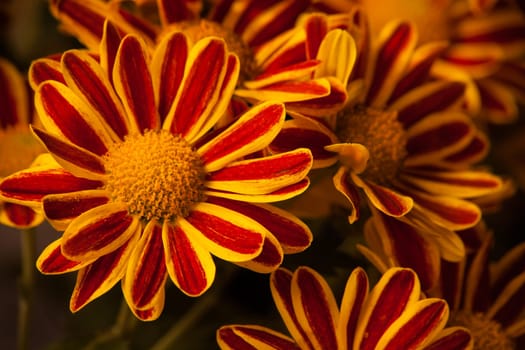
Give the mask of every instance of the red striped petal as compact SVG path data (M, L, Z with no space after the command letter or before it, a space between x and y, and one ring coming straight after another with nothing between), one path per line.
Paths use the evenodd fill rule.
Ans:
M159 81L155 85L159 99L158 108L161 120L164 121L178 93L183 77L189 50L187 39L182 33L178 32L171 35L168 39L164 39L156 50L153 60L152 67L155 73L154 78ZM162 4L166 4L163 0Z
M430 345L424 347L423 350L468 350L473 349L473 345L474 341L473 338L468 330L463 328L457 327L451 327L446 329L439 335L434 339Z
M109 253L120 247L129 240L136 231L138 220L130 216L126 208L122 208L122 205L117 205L111 203L99 206L85 212L76 218L68 227L64 233L62 239L62 251L65 256L73 260L80 261L92 260Z
M265 237L262 249L259 255L254 258L250 260L241 262L235 263L240 266L251 270L255 272L262 273L270 273L276 270L280 266L283 261L283 250L278 240L271 234L267 233Z
M190 56L187 70L185 74L182 90L178 97L177 104L173 112L173 122L170 130L174 133L185 135L193 128L202 124L210 110L215 104L219 95L218 90L221 89L227 64L226 47L224 41L217 39L202 40L193 47Z
M64 194L55 194L46 196L41 203L47 219L54 221L69 221L77 217L83 213L91 209L108 203L110 199L105 191L89 190L88 191L72 192Z
M344 167L340 167L336 173L333 178L333 182L335 189L345 196L350 206L350 213L348 218L350 223L353 223L360 218L360 214L361 200L358 189L352 181L350 180L351 176L350 172Z
M5 216L5 219L9 225L14 227L25 228L35 226L41 223L42 219L41 215L37 215L33 209L29 207L17 204L5 202L0 205L0 210L4 212ZM6 223L3 217L2 218L2 223Z
M138 37L130 35L124 38L121 42L115 61L115 65L113 73L113 77L115 89L121 100L128 115L134 122L140 132L147 130L154 130L160 128L160 121L157 113L152 80L148 66L148 55L147 50Z
M165 257L162 236L162 227L151 221L146 227L130 259L126 273L126 283L129 287L129 293L131 304L138 309L147 309L152 305L159 293L163 293L165 282L168 274L165 261Z
M359 318L365 301L368 295L369 283L366 273L362 268L358 267L353 270L347 281L341 303L341 314L337 331L341 339L339 339L339 344L345 349L352 349L353 343L355 338L355 334Z
M215 266L210 254L201 247L194 243L180 227L164 224L162 235L166 259L167 270L173 282L186 294L192 296L198 296L205 292L210 286L214 279L215 273Z
M306 47L307 57L310 59L315 58L322 41L328 32L328 24L325 17L318 14L316 15L309 16L305 24L306 38Z
M263 346L265 349L272 350L300 350L300 347L290 338L264 327L247 325L234 325L232 326L225 326L220 328L217 333L217 340L222 350L230 349L233 350L254 350Z
M33 90L36 90L41 83L48 80L52 80L60 82L65 84L65 80L61 71L60 62L56 60L48 58L42 58L34 61L30 64L28 75L30 84Z
M288 185L295 183L303 179L308 173L312 165L312 156L309 150L304 148L289 152L265 157L235 162L209 175L206 182L206 186L210 188L233 192L248 194L259 194L270 193Z
M63 140L48 133L43 130L33 127L32 129L35 134L44 144L48 151L58 158L62 165L67 167L69 163L70 165L77 166L88 171L87 173L77 174L87 176L91 173L101 175L105 173L105 168L102 159L88 151Z
M159 14L163 25L167 25L171 23L178 22L186 20L191 20L196 18L198 14L193 9L194 6L191 6L192 1L184 0L161 0L157 2L159 9Z
M266 102L253 107L245 113L233 124L209 142L199 148L198 151L207 171L209 172L217 170L221 168L228 163L243 156L260 150L267 146L276 136L284 121L285 112L283 105L270 102Z
M373 205L386 214L391 216L398 217L405 215L410 211L413 205L413 199L398 193L390 189L367 181L363 188L369 199L373 204ZM353 178L355 183L355 175Z
M331 350L337 348L337 339L335 330L338 319L338 308L334 297L326 281L318 273L311 269L304 267L300 267L295 272L292 278L291 292L293 297L293 305L299 321L307 333L315 348Z
M70 301L70 308L72 312L78 311L91 301L95 299L109 290L123 277L127 261L131 252L135 245L128 242L113 252L99 258L79 271L77 277L75 286Z
M121 35L118 30L111 21L107 20L104 24L104 30L99 52L100 52L100 63L102 67L106 73L108 80L113 84L113 70L119 46L122 39Z
M63 255L61 251L61 239L58 239L48 245L40 255L37 260L36 265L39 271L45 274L61 274L77 270L81 268L87 263L85 262L83 263L70 260Z
M293 274L285 268L280 268L271 274L270 281L271 292L276 306L287 328L295 341L303 347L308 349L312 349L314 348L306 332L302 327L295 312L292 298L291 287Z
M25 172L20 172L6 178L0 183L0 193L7 198L16 200L33 202L42 200L42 198L48 194L66 193L90 189L94 189L102 187L103 183L99 181L91 180L77 177L62 169L41 169L36 168Z
M56 133L60 133L68 140L74 144L98 155L106 154L108 150L105 143L105 136L102 130L92 123L94 116L88 115L89 111L85 103L68 88L62 84L54 81L46 81L40 85L35 95L35 106L47 131L56 130Z
M240 201L233 201L228 199L215 197L209 197L207 201L230 209L243 214L253 219L261 224L276 237L283 249L285 254L295 253L305 250L311 243L313 238L310 229L301 221L287 212L276 207L262 204L252 204Z
M122 141L128 133L128 128L126 124L126 118L117 97L114 92L107 77L98 63L85 52L81 51L67 51L62 57L62 68L69 87L73 89L88 102L91 108L96 111Z

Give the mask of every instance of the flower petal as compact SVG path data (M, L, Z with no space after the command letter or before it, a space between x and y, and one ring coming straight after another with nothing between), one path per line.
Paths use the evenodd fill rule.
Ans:
M93 300L110 290L124 275L129 257L136 243L136 239L132 239L116 250L99 258L83 268L78 272L76 282L70 301L70 310L75 313ZM138 238L138 232L134 237Z
M288 185L296 183L303 179L308 173L312 164L312 157L311 152L304 148L271 156L234 162L223 168L210 174L206 181L206 186L212 189L247 194L264 194L276 191Z
M201 157L207 172L217 171L229 163L243 156L260 150L267 146L275 137L278 133L283 124L285 113L283 105L271 102L264 102L252 108L242 115L238 120L212 140L200 147L197 151Z
M103 70L99 63L92 58L86 51L76 50L71 50L64 53L61 60L63 74L68 87L87 102L91 108L92 113L96 113L100 120L104 122L104 127L112 135L114 140L123 140L125 135L129 133L128 121L123 108L115 92L112 87L108 76Z
M312 169L328 167L334 164L337 160L336 155L332 152L326 150L324 147L338 142L336 135L327 127L320 122L310 118L303 118L299 119L286 120L283 127L277 136L268 147L274 153L281 153L303 147L310 149L314 160Z
M43 221L44 217L39 213L38 213L32 208L18 204L5 202L0 202L0 222L5 225L12 227L19 228L26 228L38 226Z
M67 258L62 254L61 249L61 244L62 240L61 238L54 241L47 246L42 252L39 256L36 262L36 266L38 270L42 273L51 275L56 274L61 274L78 270L92 262L88 261L81 262L73 261Z
M339 318L339 312L335 298L327 282L318 273L311 269L306 267L299 267L293 274L291 285L291 291L293 306L299 322L316 349L325 349L329 350L337 348L336 325Z
M28 76L30 85L33 90L37 90L38 86L45 81L50 80L57 81L61 83L65 84L65 80L61 71L60 62L52 58L40 58L33 61L29 68Z
M153 130L160 128L160 119L156 109L155 98L152 82L152 78L148 66L148 53L143 41L136 36L130 35L122 40L115 59L115 65L113 71L113 81L115 89L123 105L127 115L130 119L130 126L131 132L136 131L142 132L148 129Z
M320 78L325 79L329 82L330 88L330 93L323 96L315 97L302 100L289 102L285 101L287 110L289 110L313 117L323 117L337 113L343 108L348 99L346 88L340 81L332 77Z
M350 181L351 175L349 170L342 166L338 170L336 174L334 175L333 180L334 187L342 194L346 197L350 206L350 213L348 219L351 224L358 220L360 216L361 199L359 195L358 188Z
M385 272L370 293L359 319L354 344L354 348L361 348L374 349L386 330L407 310L420 298L420 287L416 273L409 269L397 268L391 268Z
M286 211L272 205L260 204L254 204L238 201L234 201L222 198L212 197L208 197L208 202L222 206L240 213L249 217L258 222L266 228L277 239L285 254L297 253L306 249L311 243L313 238L310 230L308 226L296 217Z
M107 145L112 141L106 130L100 120L93 112L89 105L69 88L61 83L54 81L47 81L39 85L35 95L35 107L39 115L41 121L45 128L49 133L63 137L78 146L99 155L105 154L108 150Z
M71 192L60 194L53 194L45 196L42 202L42 206L47 219L56 229L65 230L72 220L91 209L108 203L110 199L107 192L103 190L87 190L83 191Z
M258 256L250 260L240 262L236 262L237 265L251 270L258 273L270 273L276 270L280 266L283 261L284 256L283 250L279 242L275 236L270 233L267 233L265 238L261 252Z
M77 177L68 172L63 169L47 166L40 166L31 168L16 173L2 180L0 184L0 194L12 202L20 204L33 206L38 204L46 195L50 194L67 193L81 190L94 189L102 187L103 183L99 181Z
M444 327L448 319L449 311L447 304L444 300L435 298L429 298L418 301L407 310L402 317L398 318L388 329L382 336L377 345L377 349L406 349L422 347L430 342Z
M430 344L424 347L423 350L472 350L474 347L474 340L468 329L461 327L448 327L435 337Z
M283 268L279 268L270 275L270 282L271 292L276 306L288 330L297 344L302 349L313 349L313 346L309 338L299 322L293 304L293 299L291 290L291 286L293 275L289 270Z
M255 203L268 203L272 202L283 201L294 197L304 192L308 187L310 183L309 178L304 178L304 179L296 183L282 188L276 191L269 193L265 194L253 195L248 195L229 192L209 190L205 191L206 195L231 199L235 200L248 202Z
M190 296L198 296L204 293L211 285L215 277L215 265L209 252L200 245L192 241L186 232L178 226L164 223L162 231L162 236L166 260L167 270L172 281L181 291Z
M28 90L22 74L17 69L11 62L3 58L0 58L0 91L3 91L0 95L0 128L5 129L11 126L22 125L29 123L30 121L29 101Z
M340 318L337 327L337 334L339 349L352 349L359 317L361 313L364 303L368 295L369 289L369 282L366 273L362 268L358 267L353 270L347 281L341 303Z
M259 255L262 249L264 238L268 231L259 223L248 217L229 209L210 203L198 203L193 209L189 216L184 219L180 217L177 222L183 231L195 238L201 244L209 250L214 255L224 260L237 262L249 260Z
M363 181L356 175L352 173L351 178L356 185L362 188L370 202L378 209L390 216L399 217L406 215L413 207L413 201L410 197L403 195L383 186L375 184L369 181Z
M286 336L270 329L264 327L253 325L231 325L227 326L222 326L217 332L217 342L222 350L255 350L259 349L272 350L300 350L293 340Z
M136 231L139 224L139 220L129 215L126 206L120 203L108 203L89 210L80 215L71 223L63 234L62 251L65 256L72 260L79 261L92 260L109 253L117 249L130 239Z
M162 235L162 227L154 221L151 221L146 224L141 236L136 244L127 264L126 276L122 288L127 301L131 307L139 310L150 309L156 302L159 294L164 294L164 286L168 275L166 266Z
M53 156L59 164L66 168L73 174L80 177L84 177L96 179L100 179L105 172L105 167L103 161L99 156L60 138L52 135L43 130L36 127L32 127L32 130L37 137L42 141L48 151L53 154Z

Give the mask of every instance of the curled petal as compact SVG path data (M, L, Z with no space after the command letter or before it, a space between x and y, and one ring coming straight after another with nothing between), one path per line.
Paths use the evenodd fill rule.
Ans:
M11 227L20 228L26 228L33 227L37 226L42 223L44 217L41 213L37 213L33 208L14 203L2 202L0 200L0 223Z
M359 194L358 189L350 180L351 176L350 172L344 167L340 167L335 175L334 174L333 181L334 187L342 194L346 197L350 206L350 213L348 217L349 222L353 223L360 218L360 206L361 202Z
M258 256L252 259L247 261L237 262L236 264L240 266L251 270L255 272L262 273L270 273L278 268L281 264L283 260L283 250L280 243L274 235L268 232L265 237L265 238L261 252Z
M326 150L337 153L340 161L343 166L348 169L352 172L359 174L366 170L366 166L370 156L368 149L364 146L360 144L356 143L338 143L336 144L332 144L324 147Z
M200 245L193 242L185 231L180 226L164 223L162 231L162 236L166 260L167 270L172 281L181 291L190 296L198 296L205 292L211 285L215 276L215 265L209 252Z

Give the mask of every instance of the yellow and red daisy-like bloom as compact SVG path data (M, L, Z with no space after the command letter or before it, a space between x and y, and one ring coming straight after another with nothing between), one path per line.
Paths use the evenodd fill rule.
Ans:
M464 84L457 81L434 80L429 78L431 66L446 46L442 41L417 46L417 28L408 22L393 21L387 25L377 38L371 39L367 37L366 19L362 18L363 28L361 37L358 41L358 55L356 59L340 57L340 65L347 59L354 69L349 84L349 95L354 96L343 110L331 118L315 119L299 115L286 123L282 131L270 146L275 153L300 146L311 148L314 158L314 167L327 167L339 160L339 168L333 178L334 187L348 200L350 208L349 222L354 223L360 216L363 205L367 204L387 216L404 220L425 232L444 232L436 242L442 255L451 261L461 259L464 253L463 245L453 231L472 227L480 220L481 210L472 200L500 191L503 183L499 177L473 166L487 154L488 144L486 138L477 128L469 116L459 110L464 98Z
M123 294L136 316L145 320L155 319L163 309L165 280L169 277L187 295L198 296L207 290L214 279L215 267L212 256L261 272L271 272L280 265L284 254L302 251L309 246L312 236L305 224L283 210L267 204L292 197L304 191L310 182L306 176L313 162L309 149L298 149L274 156L258 157L253 155L270 143L284 123L284 106L276 102L261 103L248 110L232 124L221 128L213 128L226 110L237 82L240 63L221 38L209 37L192 44L184 34L177 32L167 34L152 53L138 36L128 35L121 39L116 28L109 23L105 28L100 54L96 56L84 50L69 50L62 55L53 79L38 67L49 67L52 59L36 60L31 68L32 85L36 87L35 104L44 128L32 128L35 134L50 152L41 158L40 165L16 173L0 182L0 192L3 197L19 204L42 207L47 219L57 228L65 230L61 238L49 245L38 258L37 266L43 273L54 274L79 271L70 304L71 311L78 310L122 280Z
M525 292L525 272L523 267L525 263L525 243L520 243L509 250L497 262L490 262L491 250L493 243L493 235L487 229L483 221L474 228L459 233L470 251L463 260L455 263L443 261L442 265L439 285L428 294L447 300L451 310L451 315L449 324L460 325L469 329L474 339L474 345L476 349L487 349L510 350L522 348L525 343L525 300L523 296Z
M29 126L33 117L29 91L26 80L13 64L6 59L0 58L0 179L20 170L27 168L44 149L32 136ZM0 198L0 223L9 226L19 228L27 228L39 225L43 220L43 214L36 212L33 208L6 200Z
M367 275L362 268L354 269L347 281L339 308L328 284L319 273L307 267L300 267L294 272L281 268L272 273L270 283L271 289L275 304L289 332L291 337L262 326L254 325L230 325L221 327L217 332L217 341L222 350L244 350L263 349L298 350L315 349L338 350L383 349L458 349L472 349L472 339L468 331L462 327L445 327L449 314L448 305L444 300L436 298L422 299L419 282L416 274L411 269L395 268L388 270L370 291Z
M222 37L230 50L238 55L241 65L238 95L245 102L263 101L271 99L287 103L287 109L296 107L319 113L334 113L346 102L346 89L339 80L327 75L323 65L323 59L331 54L331 49L341 41L350 42L347 34L335 30L338 24L333 22L329 27L320 28L310 21L296 21L307 9L310 2L306 0L268 1L214 1L206 13L202 13L203 6L202 1L179 1L163 0L140 2L134 9L125 8L114 2L105 2L98 0L63 0L51 2L51 11L65 30L76 37L89 48L96 48L100 41L105 17L111 19L121 32L139 34L148 42L153 43L161 39L166 31L178 30L184 32L194 41L210 35Z

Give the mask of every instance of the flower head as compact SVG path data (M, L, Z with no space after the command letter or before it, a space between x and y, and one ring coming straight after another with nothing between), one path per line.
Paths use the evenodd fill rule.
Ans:
M44 273L79 272L70 305L71 310L76 311L121 281L125 298L137 317L148 320L157 318L163 309L165 280L169 277L185 293L191 296L201 295L210 287L215 275L214 256L260 272L269 272L279 267L284 254L304 250L311 242L311 232L303 223L293 216L266 203L287 199L304 191L309 182L306 176L313 162L309 149L299 149L279 155L259 157L255 154L270 143L284 122L284 106L275 102L262 103L248 110L233 124L213 129L226 110L237 81L239 62L220 38L209 37L192 44L183 33L175 32L165 36L153 52L134 34L121 38L116 28L107 21L99 56L80 50L70 50L61 55L59 63L50 58L34 61L30 75L35 91L36 108L42 120L43 128L32 128L35 134L48 150L41 165L21 171L5 179L0 185L1 195L19 203L43 207L46 217L56 228L65 230L62 237L48 246L37 261L38 268Z
M6 59L0 58L0 179L31 165L37 156L44 151L40 144L32 137L28 124L32 122L32 111L27 83L15 66ZM21 228L36 226L43 221L43 216L30 207L11 202L3 197L0 201L0 222L5 225Z
M394 268L387 271L370 291L368 277L362 268L354 269L347 281L339 309L328 283L315 271L307 267L300 267L294 272L281 268L272 273L270 283L271 289L275 304L291 336L284 335L265 327L253 325L230 325L221 327L217 332L217 340L221 349L238 350L262 348L275 349L328 349L332 350L371 349L472 349L472 339L467 330L461 327L444 328L449 315L448 306L444 300L435 298L421 299L419 281L416 274L410 269Z
M525 272L523 268L525 261L525 243L520 243L508 251L497 262L491 262L490 257L493 240L493 236L483 222L473 228L460 233L470 251L462 261L454 263L443 261L441 266L440 283L428 294L447 300L451 310L449 324L462 326L469 329L474 339L474 345L476 349L484 350L501 349L509 350L518 349L525 339L524 318L525 303L523 297L525 289Z

